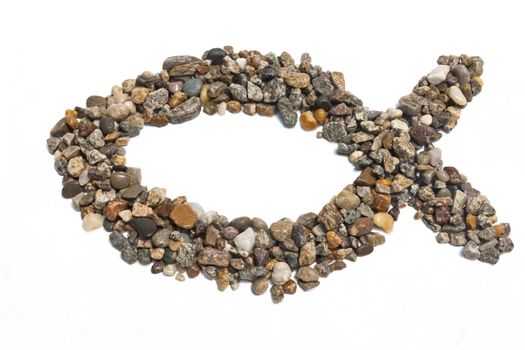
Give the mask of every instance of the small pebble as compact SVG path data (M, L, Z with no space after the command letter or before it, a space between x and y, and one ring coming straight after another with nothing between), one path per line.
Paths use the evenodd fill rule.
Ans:
M290 279L291 275L291 270L288 264L284 262L278 262L274 265L271 277L272 281L275 285L282 285Z
M392 216L387 213L381 212L377 212L379 213L374 214L373 221L376 226L380 228L387 233L388 233L392 232L394 220L393 220Z
M448 91L448 95L454 102L460 106L464 106L468 103L462 91L456 86L450 86Z
M103 226L104 220L104 216L100 214L96 213L88 213L83 219L82 227L87 232L95 230Z

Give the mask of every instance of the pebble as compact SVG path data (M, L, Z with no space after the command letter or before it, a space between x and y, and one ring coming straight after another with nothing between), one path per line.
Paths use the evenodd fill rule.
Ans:
M68 182L63 185L61 194L63 198L69 199L74 197L83 192L83 189L78 182L74 181L75 182Z
M204 247L200 252L197 258L197 262L202 265L209 265L221 267L228 267L229 263L231 257L229 252L209 247Z
M343 190L337 195L336 200L335 202L338 207L348 210L357 208L361 202L360 197L355 194L347 190Z
M170 218L174 223L180 227L185 229L189 229L193 228L197 220L197 216L190 205L186 204L180 204L175 206L169 214Z
M336 232L332 231L328 231L326 235L326 240L329 249L333 250L337 248L341 245L342 241L342 238Z
M192 78L184 82L183 89L183 91L187 96L192 97L197 96L199 95L203 85L201 80L199 79Z
M117 103L109 106L106 110L106 115L118 122L119 122L125 119L129 114L129 108L123 103Z
M256 278L252 283L251 288L252 292L256 295L260 295L264 294L267 290L269 286L269 282L267 278L263 277L259 277L261 278Z
M498 249L496 248L489 248L491 249L484 250L480 252L480 256L479 259L480 261L492 264L496 264L499 260L500 253Z
M340 122L328 122L324 127L322 131L322 134L325 139L330 142L336 142L342 138L347 135L345 124Z
M270 230L274 239L281 242L287 239L291 238L292 231L293 227L293 222L289 220L281 220L270 225Z
M454 102L460 106L464 106L467 104L467 100L462 91L456 86L450 86L448 90L448 95Z
M427 79L430 84L438 85L439 84L445 81L447 76L450 71L450 67L447 65L439 65L434 69L427 75Z
M286 84L295 88L300 88L298 89L306 88L310 83L310 77L308 74L299 72L289 72L285 75L284 80Z
M421 124L430 126L431 125L433 120L431 115L429 114L425 114L419 118L419 120Z
M85 169L86 165L84 160L81 156L77 156L70 159L67 165L67 172L73 177L78 178Z
M169 243L169 239L171 232L171 230L165 228L156 232L152 237L152 242L155 247L163 248L167 247Z
M325 205L319 214L318 218L319 222L323 225L326 230L338 230L339 226L343 220L343 218L336 206L330 203Z
M298 269L295 275L296 278L304 282L311 282L318 281L320 276L319 277L319 272L315 269L309 266L303 266Z
M121 259L130 265L135 263L138 260L138 256L136 251L135 251L131 245L127 245L122 249L121 254Z
M399 157L399 158L404 160L408 160L412 159L415 155L415 149L413 145L410 141L405 138L399 137L395 137L393 141L393 146L394 150Z
M96 213L88 213L83 219L82 227L87 232L95 230L103 226L104 218L104 216L100 214Z
M366 243L368 244L364 244L355 249L355 252L358 257L362 257L371 254L373 251L374 250L373 245Z
M152 237L155 233L157 229L157 226L153 220L148 218L142 217L137 217L139 218L135 218L131 219L130 223L133 228L141 238L146 239L148 239Z
M287 263L283 262L278 262L274 265L271 277L273 283L278 286L282 285L290 279L291 275L291 271L290 267Z
M317 120L315 118L313 112L309 111L304 111L306 112L302 112L299 119L300 123L301 126L304 130L309 131L315 130L318 126Z
M271 287L270 292L273 303L281 303L284 298L284 290L282 286L278 285L275 285Z
M159 89L149 93L146 98L144 102L144 107L149 109L156 110L161 108L166 104L168 103L169 95L169 91L165 88L161 88Z
M285 294L295 294L297 289L297 283L291 279L290 279L282 285L283 290Z
M465 65L461 64L456 64L458 65L453 66L451 70L451 72L457 79L458 77L458 82L460 85L463 84L470 83L471 77L470 78L470 73L468 69Z
M256 234L256 232L252 229L254 228L249 227L244 231L236 236L234 239L235 245L239 248L245 251L250 252L252 251L255 244Z
M301 247L298 262L300 266L306 266L310 265L314 263L316 258L316 249L315 244L313 241L309 241Z
M374 214L373 221L376 226L380 228L387 233L388 233L392 232L394 220L393 220L392 216L387 213L381 212L379 212Z
M293 128L297 123L297 113L294 109L289 99L285 97L279 99L277 105L278 111L284 126L288 128Z
M324 125L328 119L328 113L322 108L317 108L314 112L314 117L319 125Z
M210 50L209 50L207 54L207 58L210 59L213 65L219 65L223 63L223 61L227 54L223 49L219 48L214 48Z
M263 92L261 88L255 84L249 81L248 80L247 87L247 97L249 100L259 102L263 100Z
M324 76L318 76L312 80L312 84L315 91L321 95L330 96L334 88L328 77Z
M110 180L111 182L111 186L116 189L119 190L126 188L130 186L130 179L129 175L123 172L114 172L111 176Z
M475 242L471 241L470 241L464 246L463 251L463 256L468 259L471 260L476 260L480 258L481 253L479 250L478 246Z
M350 235L358 237L365 235L371 232L374 226L374 222L372 219L365 217L358 217L354 222L350 229Z

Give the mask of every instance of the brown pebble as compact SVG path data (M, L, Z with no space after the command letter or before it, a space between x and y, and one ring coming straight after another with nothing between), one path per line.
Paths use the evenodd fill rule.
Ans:
M104 208L104 209L103 213L106 218L111 221L115 221L118 217L118 213L127 208L128 204L128 202L124 200L120 199L113 199L108 202Z
M231 113L239 113L241 110L241 103L238 101L232 100L227 102L227 110Z
M73 129L77 129L79 125L78 118L77 120L78 114L78 112L74 110L69 109L65 111L65 121L67 125Z
M185 204L180 204L175 206L172 210L170 214L170 218L174 223L180 227L187 229L192 229L195 224L197 220L197 215L189 205Z
M391 203L391 197L390 195L375 193L374 196L373 201L370 207L376 211L384 212L387 212L390 207Z
M274 116L276 113L276 109L275 105L263 104L260 103L256 104L256 111L258 115L263 116Z
M328 114L323 108L319 108L314 111L314 117L318 124L321 125L325 124L327 120L328 116Z
M371 167L366 167L354 182L355 186L372 186L376 183L376 179L373 174L372 169Z
M356 255L360 257L368 255L373 252L373 245L369 244L364 244L359 247L355 249Z
M342 239L336 232L332 231L328 231L326 235L327 245L328 243L328 248L332 250L336 249L342 243Z
M287 294L295 294L297 289L297 284L294 280L290 279L282 285L284 293Z
M310 111L306 111L302 113L301 113L299 121L302 128L307 131L311 131L316 129L318 125L318 124L315 118L314 119L314 114Z

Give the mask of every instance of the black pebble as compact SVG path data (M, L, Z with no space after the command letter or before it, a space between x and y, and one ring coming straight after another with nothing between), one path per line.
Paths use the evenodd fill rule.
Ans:
M207 56L207 58L211 60L213 65L218 65L223 63L224 58L227 54L225 51L219 48L214 48L210 50L209 49Z
M146 239L151 238L157 230L157 226L154 221L148 218L133 218L130 222L132 226L137 233L141 238Z

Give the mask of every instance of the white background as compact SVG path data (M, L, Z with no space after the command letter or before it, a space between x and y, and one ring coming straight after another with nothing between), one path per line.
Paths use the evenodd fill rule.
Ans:
M440 349L524 349L523 326L525 283L523 245L523 173L524 88L523 11L510 2L498 1L490 5L453 1L403 3L374 1L342 7L343 1L293 2L281 1L238 2L214 1L65 2L19 0L0 4L1 76L0 93L2 104L1 129L0 276L0 340L2 349L262 349L271 348ZM273 305L268 295L253 297L246 283L237 291L217 292L215 284L201 277L182 283L163 276L151 275L148 268L123 264L102 230L83 233L79 216L60 195L61 185L45 146L50 127L62 116L64 109L83 104L87 95L109 95L111 87L146 70L158 72L165 57L180 54L201 55L206 49L225 45L274 53L289 52L298 60L302 52L309 51L315 64L345 73L348 88L373 109L391 107L434 67L440 53L481 55L486 61L483 92L464 110L458 127L439 142L446 165L455 165L492 201L502 222L511 222L516 248L495 266L464 260L453 246L439 246L423 224L412 219L414 211L406 208L384 246L342 271L334 273L315 290L286 297L282 304ZM315 138L315 133L284 129L275 118L203 115L190 123L158 129L148 128L128 146L128 165L142 167L145 185L167 187L169 196L185 195L209 209L215 209L231 218L242 215L259 216L270 222L285 216L295 219L302 212L315 211L357 176L345 158L334 155L334 145Z

